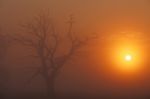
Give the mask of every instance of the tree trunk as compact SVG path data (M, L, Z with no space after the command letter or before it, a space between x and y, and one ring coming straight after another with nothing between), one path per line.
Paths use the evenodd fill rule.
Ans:
M42 72L43 70L43 76L45 80L46 85L47 97L51 99L54 99L56 95L55 94L55 87L54 89L55 85L55 73L56 72L52 71L49 76L49 70L48 70L46 62L44 57L42 55L41 58L42 62L41 60L43 69Z
M46 82L46 85L48 98L53 99L57 98L56 97L55 88L55 81L56 77L55 79L55 73L53 72L52 71L51 75L47 75L46 80L45 78Z
M54 85L54 79L50 78L49 79L48 78L46 82L47 86L47 94L49 98L54 99L56 97L55 90L55 85L54 87L55 83Z

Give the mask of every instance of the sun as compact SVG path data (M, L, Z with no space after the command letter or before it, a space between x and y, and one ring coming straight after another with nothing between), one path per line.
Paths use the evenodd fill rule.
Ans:
M147 47L139 40L135 38L131 39L125 37L119 36L114 42L110 42L111 46L110 44L111 49L109 50L108 50L110 54L110 62L112 63L111 67L115 70L117 70L117 72L122 73L128 74L132 73L136 73L144 69L146 67L144 67L148 60L146 59L150 56L145 55L147 54ZM131 33L125 33L128 34L133 34Z
M131 73L139 71L141 66L140 64L142 64L142 56L140 50L137 48L139 47L131 46L129 44L125 46L123 44L120 46L115 48L113 55L113 58L112 59L114 64L113 68L122 73L128 73L132 72Z
M132 55L128 54L126 55L125 55L124 59L126 59L124 60L128 62L132 61L133 57Z

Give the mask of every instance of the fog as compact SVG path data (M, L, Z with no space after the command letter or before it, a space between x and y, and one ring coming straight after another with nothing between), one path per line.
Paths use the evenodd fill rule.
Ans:
M73 30L79 34L89 35L94 32L100 36L107 36L111 34L121 32L128 31L132 31L136 32L141 33L144 37L149 36L150 14L150 1L146 0L1 0L0 5L0 25L2 33L12 35L16 35L16 33L21 33L20 25L24 23L29 22L36 16L42 13L48 13L53 21L55 26L59 32L64 33L67 31L68 25L68 21L71 14L73 16L74 26ZM101 65L110 64L104 59L108 57L104 53L108 54L104 48L103 49L103 43L98 40L91 42L88 46L80 50L83 50L74 57L73 60L68 62L63 69L61 74L56 81L56 90L57 94L61 95L72 94L83 94L96 95L101 92L104 94L113 94L111 93L117 94L122 89L122 93L128 94L129 90L135 94L139 93L143 94L147 94L150 87L148 83L147 76L144 78L145 82L140 82L141 78L142 80L141 74L139 78L130 77L133 80L120 79L123 77L111 77L111 72L103 69L106 68ZM31 58L26 58L32 53L32 50L22 46L22 45L10 42L11 45L8 49L6 65L8 74L9 74L9 79L6 84L7 90L10 96L19 93L23 94L26 93L45 93L45 83L41 80L42 78L38 77L34 80L26 87L24 87L26 80L30 75L32 71L32 67L40 65L35 59ZM125 83L130 86L124 86ZM117 85L118 82L121 85ZM102 46L99 47L100 43ZM136 87L138 90L135 91ZM23 31L24 33L27 31Z
M113 26L118 24L119 26L125 24L133 25L132 28L140 27L141 25L144 29L144 27L149 21L149 1L147 0L92 0L94 1L86 0L2 0L1 3L1 10L0 8L1 14L1 21L3 26L10 26L5 30L12 29L12 25L14 27L19 23L26 19L36 15L37 13L41 13L44 9L44 11L49 11L50 12L52 17L55 18L59 19L62 23L66 22L69 15L72 14L75 16L76 23L82 27L82 30L86 31L86 28L89 27L88 31L93 32L97 32L101 31L101 25L105 26L106 27L112 27L109 25L113 25ZM118 28L118 26L115 27Z

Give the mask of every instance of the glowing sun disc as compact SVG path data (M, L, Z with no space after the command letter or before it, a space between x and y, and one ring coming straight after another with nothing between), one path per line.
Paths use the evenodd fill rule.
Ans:
M125 61L132 61L132 55L125 55Z

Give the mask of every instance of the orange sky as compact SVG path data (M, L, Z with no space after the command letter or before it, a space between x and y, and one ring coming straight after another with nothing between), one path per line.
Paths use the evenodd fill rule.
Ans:
M52 16L53 17L57 18L61 24L65 23L67 21L67 17L71 14L74 14L76 21L77 26L78 24L79 29L82 28L82 31L86 31L88 27L88 32L97 32L101 31L102 28L107 28L105 29L112 28L128 28L139 29L140 26L142 31L149 21L149 13L150 13L149 9L150 9L148 0L2 0L0 11L1 17L0 21L1 19L2 26L10 26L6 29L13 29L14 26L20 22L37 14L46 9L46 10L49 9ZM11 26L14 25L13 27Z
M150 22L149 17L150 19L150 2L147 1L149 0L2 0L2 3L0 9L0 19L1 23L0 24L3 28L3 30L7 33L12 33L18 31L17 25L21 22L27 21L35 15L36 15L42 11L49 9L50 12L53 18L56 19L56 23L60 23L60 27L61 25L63 27L66 23L70 14L73 14L75 18L75 23L78 29L78 31L85 33L111 33L126 31L133 31L148 34L148 25ZM95 84L100 83L106 83L104 82L100 82L101 80L96 79L101 75L96 75L102 70L95 69L99 64L92 67L93 71L91 69L91 68L86 70L88 71L83 71L85 66L87 68L91 65L93 65L92 63L90 64L86 63L87 60L83 60L81 61L85 63L82 63L81 62L73 64L78 66L83 65L83 68L81 68L80 72L89 72L84 74L89 74L88 76L86 75L82 75L81 79L84 78L86 82L88 78L89 78L93 80L86 85L79 81L78 77L79 75L75 73L70 74L71 76L70 78L61 78L64 79L62 82L64 86L60 86L60 89L65 89L65 84L70 84L71 87L67 87L69 91L70 89L68 88L72 88L76 89L77 87L80 88L80 86L84 85L84 87L91 87L90 84L93 83L94 86ZM109 84L111 86L109 82L109 77L112 79L110 76L109 71L106 72L108 73L106 78L105 77L103 78L108 80L108 86ZM93 57L90 57L88 62L93 61L100 61L97 59L98 60L90 59ZM78 69L78 67L76 71L74 68L71 67L67 70L71 69L76 72ZM72 83L66 83L68 79L69 79L71 78L70 82ZM93 50L97 49L97 46L95 49L93 48L91 52L93 54ZM123 83L124 79L119 82L119 83ZM93 77L88 77L91 73ZM84 91L87 91L88 88L85 88ZM79 82L75 83L74 82L78 80L78 81ZM103 56L101 60L105 60L103 58ZM97 91L100 88L96 88ZM77 78L73 78L72 77L73 76ZM93 76L94 76L96 77L94 79ZM20 82L16 83L16 85ZM20 80L21 78L17 79ZM117 84L116 82L113 83ZM95 53L93 56L94 57ZM86 66L89 65L88 67Z

